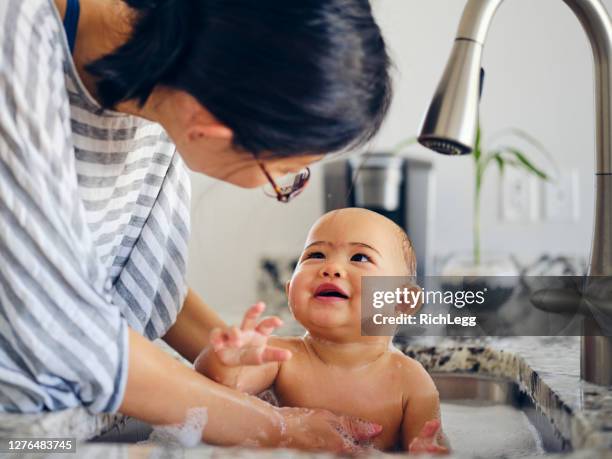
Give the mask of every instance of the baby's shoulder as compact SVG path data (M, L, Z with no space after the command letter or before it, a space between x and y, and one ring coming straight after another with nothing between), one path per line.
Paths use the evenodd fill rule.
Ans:
M427 392L438 392L430 375L420 362L406 355L399 351L394 350L389 353L389 363L390 367L395 369L400 375L405 384L405 388L410 392L412 392L413 388L418 388L420 393Z
M398 351L396 352L391 352L389 356L389 368L395 372L393 379L400 382L399 390L402 398L402 408L404 411L410 406L418 406L424 403L428 406L439 404L439 395L437 389L433 380L427 371L420 362Z
M273 336L269 338L268 343L271 346L277 347L289 350L294 353L301 352L304 348L303 341L301 337L287 337Z

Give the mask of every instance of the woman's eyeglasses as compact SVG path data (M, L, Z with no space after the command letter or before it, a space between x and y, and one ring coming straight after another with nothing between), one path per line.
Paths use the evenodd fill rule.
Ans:
M286 203L288 202L300 194L306 186L310 177L310 169L307 167L301 172L294 176L292 183L286 185L277 183L268 172L261 161L257 161L262 171L266 177L272 189L270 192L264 188L265 194L271 197L275 197L280 202Z

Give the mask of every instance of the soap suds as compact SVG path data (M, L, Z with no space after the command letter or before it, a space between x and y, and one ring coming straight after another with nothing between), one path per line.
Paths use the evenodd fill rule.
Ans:
M203 407L188 409L185 422L181 424L154 426L152 432L146 441L138 443L159 443L165 446L178 446L186 448L194 447L201 443L202 434L208 420L207 409Z

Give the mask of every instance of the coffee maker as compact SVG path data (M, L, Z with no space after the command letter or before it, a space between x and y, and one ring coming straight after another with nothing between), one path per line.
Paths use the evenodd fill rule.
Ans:
M413 244L417 260L417 276L421 277L433 274L433 256L432 249L434 218L434 169L431 162L391 153L367 153L369 154L335 160L324 165L324 205L326 211L347 207L361 207L377 212L389 218L406 230Z

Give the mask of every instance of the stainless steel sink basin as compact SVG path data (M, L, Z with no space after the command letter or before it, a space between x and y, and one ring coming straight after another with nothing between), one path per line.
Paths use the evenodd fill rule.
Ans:
M442 421L445 433L449 438L452 450L461 456L496 457L530 457L550 452L563 452L571 449L569 442L560 435L546 418L535 406L529 395L521 391L518 385L512 381L487 377L482 375L454 373L431 373L440 394ZM132 419L119 433L116 429L93 440L97 442L122 442L134 443L146 439L152 428Z
M571 450L570 442L561 435L535 405L529 395L522 391L515 382L487 377L482 375L447 373L433 373L432 376L440 394L443 427L455 452L486 457L520 457L531 456L553 452L562 452Z

